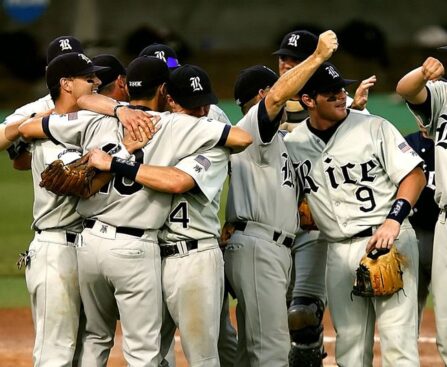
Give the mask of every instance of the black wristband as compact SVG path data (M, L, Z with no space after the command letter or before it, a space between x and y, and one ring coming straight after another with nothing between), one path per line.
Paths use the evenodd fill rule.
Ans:
M114 117L118 119L117 112L118 109L122 107L126 107L125 106L121 104L117 104L114 108L113 113Z
M391 219L395 220L401 224L404 220L409 214L411 210L411 204L406 200L401 198L395 200L388 215L387 214L387 219Z
M136 176L138 171L141 164L137 162L122 159L117 157L113 157L111 163L110 172L130 179L134 181L135 181Z

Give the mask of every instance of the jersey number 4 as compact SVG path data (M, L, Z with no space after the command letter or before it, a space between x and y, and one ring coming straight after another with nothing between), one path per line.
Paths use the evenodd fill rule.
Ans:
M184 228L188 228L188 224L190 221L188 214L188 203L186 202L180 202L171 212L169 216L169 221L172 223L182 223L182 227Z

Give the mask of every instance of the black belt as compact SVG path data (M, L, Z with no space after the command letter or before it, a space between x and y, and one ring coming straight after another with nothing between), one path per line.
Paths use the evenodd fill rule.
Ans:
M246 231L245 230L247 226L247 222L234 222L233 224L236 230L242 231ZM281 244L289 248L291 248L295 240L291 237L287 237L287 235L282 242ZM272 239L275 243L281 235L281 233L277 231L274 231L273 234Z
M70 243L74 244L76 241L77 234L69 232L65 232L66 240L69 244ZM35 231L39 234L41 234L42 230L37 230Z
M172 256L180 253L180 252L177 245L162 244L164 245L160 245L160 255L162 258ZM186 241L182 241L185 243L187 251L198 249L198 241L196 240L190 240Z
M144 234L145 230L136 228L118 226L120 227L114 227L117 233L125 234L130 235L137 237L142 237ZM96 220L89 219L85 219L83 223L84 227L87 228L93 228L96 221Z
M351 237L371 237L373 234L373 229L374 228L370 227L359 232L353 236Z

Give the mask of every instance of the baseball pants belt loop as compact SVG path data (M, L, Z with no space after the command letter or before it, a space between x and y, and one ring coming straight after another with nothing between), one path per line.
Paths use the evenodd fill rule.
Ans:
M113 227L115 226L107 225L116 229L116 233L125 234L137 237L141 237L145 234L145 230L136 228L119 226L117 227ZM84 228L87 228L92 229L97 221L92 219L85 219L83 223Z
M52 231L40 230L36 230L37 237L42 240L54 241L55 242L60 243L64 243L69 246L75 246L77 239L77 233L62 230Z
M445 224L447 217L447 207L443 207L445 208L441 208L439 216L439 221L441 224Z
M268 241L272 241L285 246L288 248L291 248L294 242L294 236L282 231L278 231L268 226L254 222L241 221L233 223L235 229L243 232L247 232L247 234L253 230L253 235L259 235L263 233Z

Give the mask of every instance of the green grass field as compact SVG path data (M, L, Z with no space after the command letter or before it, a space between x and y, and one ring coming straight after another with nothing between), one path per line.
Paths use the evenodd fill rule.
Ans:
M24 269L19 271L16 267L16 263L19 253L27 248L33 236L30 226L32 221L32 181L30 172L21 172L13 170L8 155L4 151L0 156L0 170L1 174L0 189L0 246L1 250L0 265L0 307L17 307L29 305L24 278ZM368 107L371 113L381 115L394 123L404 135L417 129L412 117L401 100L387 95L371 95ZM220 105L227 113L231 121L237 121L241 116L239 109L232 101L224 101ZM2 111L0 115L0 122L5 117L8 111ZM225 203L226 189L221 202ZM223 214L221 209L221 219Z

